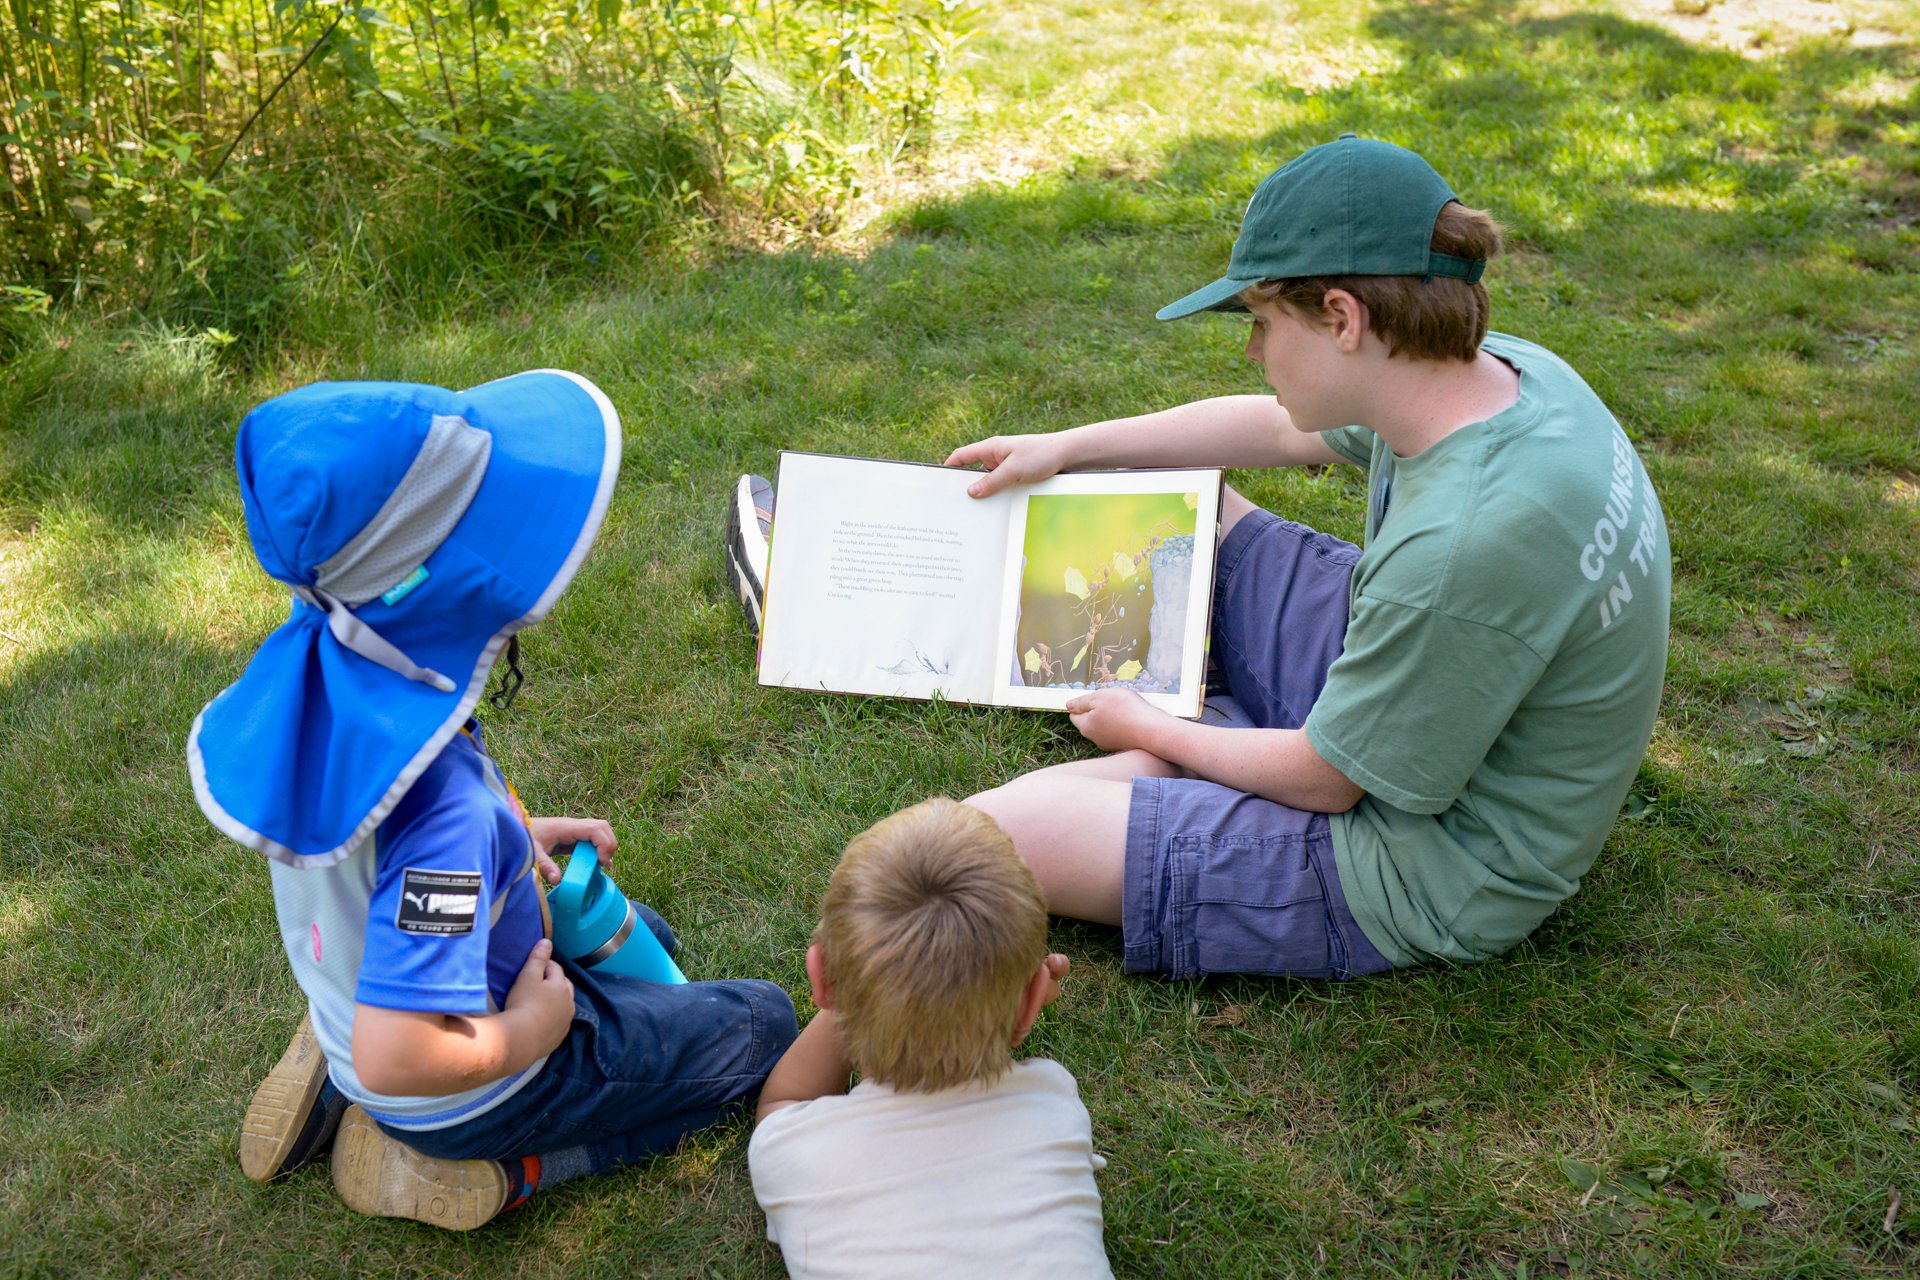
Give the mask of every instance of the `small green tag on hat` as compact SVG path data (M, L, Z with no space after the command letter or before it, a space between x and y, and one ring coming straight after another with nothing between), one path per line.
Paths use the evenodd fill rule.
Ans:
M414 569L408 576L380 596L383 603L391 606L396 604L420 585L429 577L429 572L423 564Z

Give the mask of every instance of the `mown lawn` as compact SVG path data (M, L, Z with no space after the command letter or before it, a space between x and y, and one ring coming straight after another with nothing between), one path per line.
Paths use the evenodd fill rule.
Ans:
M801 953L829 866L852 832L927 793L965 794L1084 749L1063 718L762 691L718 566L721 500L732 477L790 447L926 459L986 433L1056 427L1260 384L1228 320L1155 325L1153 308L1218 273L1250 189L1276 163L1347 128L1411 145L1513 230L1514 253L1489 272L1497 326L1559 349L1617 410L1663 493L1675 551L1674 630L1666 701L1634 798L1580 894L1507 959L1347 984L1123 981L1114 932L1059 923L1075 977L1032 1043L1077 1073L1103 1153L1109 1250L1121 1275L1914 1275L1920 1262L1920 329L1920 18L1899 4L1816 3L1826 35L1780 19L1732 51L1632 13L1497 3L1020 3L990 5L933 165L874 179L868 221L832 240L616 263L593 285L531 284L522 302L422 320L343 287L307 341L256 359L126 317L68 316L14 357L0 378L0 1243L0 1275L778 1275L746 1177L744 1126L716 1130L650 1166L569 1186L467 1238L348 1214L320 1168L266 1190L242 1179L234 1155L241 1109L299 1017L258 859L219 839L192 804L182 754L187 726L286 608L249 555L228 459L238 418L263 397L316 378L394 377L462 386L535 365L579 369L610 393L628 433L619 491L597 552L553 619L526 640L527 688L488 738L535 810L604 814L621 833L621 884L675 921L695 976L772 975L805 1002ZM1359 474L1233 476L1268 505L1352 538L1360 532Z

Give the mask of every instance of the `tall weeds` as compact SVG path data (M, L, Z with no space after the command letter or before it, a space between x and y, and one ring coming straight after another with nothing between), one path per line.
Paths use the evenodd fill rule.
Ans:
M182 312L207 325L258 330L328 270L407 298L436 296L500 266L501 254L572 260L578 244L634 246L702 220L752 218L827 227L856 184L862 154L898 155L927 147L947 70L970 29L978 0L395 0L380 10L338 0L9 0L0 25L0 308L18 312L81 301Z

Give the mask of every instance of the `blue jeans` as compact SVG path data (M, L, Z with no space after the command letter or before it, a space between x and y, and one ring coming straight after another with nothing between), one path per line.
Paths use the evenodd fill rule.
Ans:
M561 961L574 986L575 1008L571 1032L532 1079L506 1101L466 1122L433 1131L386 1129L390 1136L432 1157L505 1159L582 1149L586 1156L586 1172L599 1172L673 1150L686 1135L752 1105L768 1073L798 1034L790 997L776 983L745 979L666 985L596 973ZM663 921L643 907L642 914L671 952L676 947Z

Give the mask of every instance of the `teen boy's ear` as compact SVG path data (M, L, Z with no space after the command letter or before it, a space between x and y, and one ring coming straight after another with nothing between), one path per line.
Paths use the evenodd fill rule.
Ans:
M1323 320L1337 347L1343 352L1350 353L1358 350L1362 339L1370 329L1370 315L1366 304L1348 290L1332 289L1326 292L1321 303Z
M805 966L810 982L812 1002L818 1010L830 1010L833 1006L833 995L831 983L828 979L825 956L818 943L811 943L806 951Z
M1022 992L1020 1011L1010 1043L1010 1047L1017 1047L1030 1032L1041 1010L1060 996L1062 983L1070 970L1070 960L1062 954L1053 953L1044 957Z

